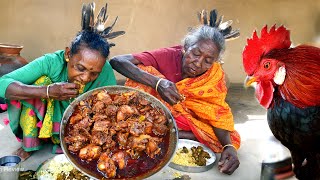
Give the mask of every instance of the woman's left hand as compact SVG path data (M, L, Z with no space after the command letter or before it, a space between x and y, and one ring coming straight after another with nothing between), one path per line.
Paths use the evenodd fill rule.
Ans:
M237 152L235 148L231 146L227 146L229 147L224 148L223 153L222 151L220 159L218 163L218 168L220 172L231 175L239 166L240 164L237 154Z

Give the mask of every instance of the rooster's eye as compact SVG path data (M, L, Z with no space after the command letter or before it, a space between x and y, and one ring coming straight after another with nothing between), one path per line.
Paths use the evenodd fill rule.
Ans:
M269 69L270 67L270 62L266 62L264 65L265 70L266 69Z

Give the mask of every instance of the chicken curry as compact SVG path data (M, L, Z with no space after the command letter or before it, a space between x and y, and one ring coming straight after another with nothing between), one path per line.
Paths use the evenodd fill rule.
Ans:
M107 178L123 178L136 177L153 169L160 163L168 150L169 144L168 121L162 109L156 108L152 106L151 102L138 95L138 93L132 91L112 94L104 90L95 92L87 98L79 102L70 118L65 130L65 135L64 139L71 154L83 167L103 176Z

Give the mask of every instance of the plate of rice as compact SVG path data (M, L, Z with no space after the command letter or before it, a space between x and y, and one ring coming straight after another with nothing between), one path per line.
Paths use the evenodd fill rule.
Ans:
M36 172L37 179L40 180L54 180L52 179L59 180L70 180L77 179L88 180L92 180L76 169L75 169L73 165L69 162L64 154L60 154L55 156L54 157L47 160L41 164L38 168Z
M192 172L194 173L207 171L212 168L216 159L216 156L214 152L203 144L202 143L191 140L185 139L179 139L177 149L169 164L169 167L174 168L174 169L186 172Z

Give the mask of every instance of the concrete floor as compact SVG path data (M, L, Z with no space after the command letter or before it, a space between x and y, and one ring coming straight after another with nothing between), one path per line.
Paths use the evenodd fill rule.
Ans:
M227 101L232 109L234 115L235 127L240 134L242 139L241 147L238 152L240 163L240 167L230 176L219 173L217 169L217 161L216 161L214 166L211 170L201 173L186 173L175 170L167 166L159 172L147 179L173 179L175 175L179 174L182 175L187 175L193 179L208 179L222 180L226 179L235 180L259 180L261 172L261 163L263 159L269 158L287 157L289 156L289 152L273 138L266 121L266 110L259 105L254 96L254 92L253 88L245 89L241 85L235 84L231 84L229 90ZM20 147L20 143L16 140L9 127L4 125L3 120L7 115L7 113L0 113L0 157L11 154L14 151ZM32 156L25 161L21 163L21 167L25 170L36 170L43 161L54 156L51 152L51 147L48 146L43 149L32 154ZM296 178L292 177L286 180L295 180ZM221 156L217 153L217 159Z

